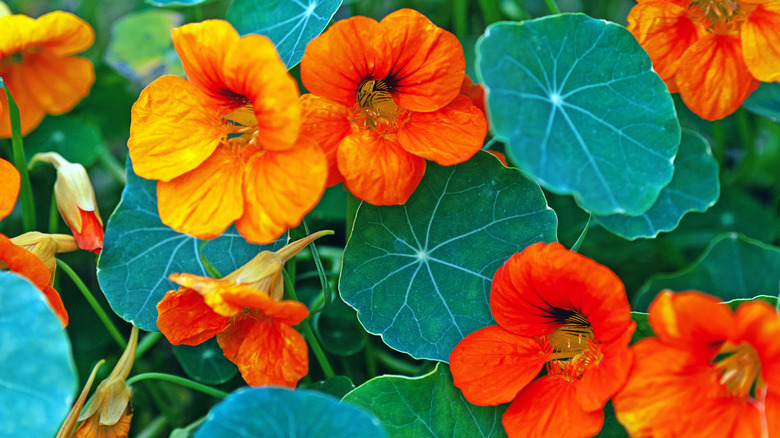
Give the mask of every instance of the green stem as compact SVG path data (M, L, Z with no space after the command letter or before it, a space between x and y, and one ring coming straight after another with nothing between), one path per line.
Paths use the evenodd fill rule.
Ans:
M327 379L335 377L335 374L311 327L309 324L308 319L304 319L300 324L319 363ZM285 269L283 271L283 275L286 291L293 300L298 301L292 282Z
M10 118L12 133L12 147L14 164L20 174L21 178L20 198L22 207L22 218L24 231L28 232L36 229L36 220L34 199L31 187L21 132L20 114L19 109L12 97L7 87L5 91L8 103L8 111Z
M420 366L416 364L413 364L398 358L383 349L375 349L375 358L380 361L383 365L392 370L408 376L414 376L418 374L420 370Z
M127 183L127 177L125 168L107 148L100 148L100 152L98 154L99 161L105 166L108 171L116 180L124 185Z
M127 346L127 344L124 338L97 301L91 292L80 278L71 267L60 259L56 259L57 264L71 279L84 296L101 321L119 346L123 349Z
M351 237L353 225L356 217L356 209L357 211L356 203L356 199L351 192L347 192L346 213L346 241L349 241L350 237Z
M127 385L131 385L140 381L151 379L165 381L183 386L206 394L221 399L227 397L228 393L199 383L182 377L163 373L151 372L136 375L126 380Z
M176 428L171 435L172 437L174 432L183 432L187 433L187 436L191 436L198 427L206 420L207 416L203 416L186 426L182 428Z
M468 10L469 0L453 0L453 6L454 33L461 40L466 37L468 25Z
M60 215L56 199L56 195L54 191L52 191L49 214L49 218L48 229L49 234L54 234L58 233L59 229L59 221Z
M577 252L581 246L587 234L592 217L592 215L589 215L588 219L585 225L583 230L578 238L575 242L570 249L572 251Z
M152 438L156 437L160 435L167 425L167 421L165 415L159 415L142 430L135 438Z
M497 6L497 2L494 0L479 0L478 3L483 12L483 14L486 24L490 24L502 20L502 16L500 11Z
M554 0L545 0L545 2L552 15L556 15L561 13L561 12Z
M151 332L146 335L140 340L136 349L135 360L137 360L153 346L163 335L159 332Z
M325 309L332 301L332 293L327 275L325 271L318 251L313 241L309 245L315 265L317 269L322 288L322 295L324 298L322 305L312 312L315 313ZM310 235L309 229L305 220L302 221L306 236Z

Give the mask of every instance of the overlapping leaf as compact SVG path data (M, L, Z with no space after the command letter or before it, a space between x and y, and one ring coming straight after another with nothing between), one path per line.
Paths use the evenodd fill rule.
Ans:
M477 45L477 72L488 89L487 105L493 132L509 146L508 151L514 162L553 192L574 195L580 205L595 215L626 214L637 215L645 212L654 204L661 190L670 182L673 172L673 160L680 142L680 129L671 97L664 83L653 70L649 57L629 32L619 25L577 14L564 14L518 23L499 23L489 26Z
M219 384L227 382L239 372L237 366L230 361L224 356L222 350L214 337L205 342L196 346L184 345L177 345L173 346L173 352L187 375L196 380L209 384Z
M763 83L747 98L743 104L745 108L752 112L771 119L775 121L780 121L780 83L775 82L771 83Z
M36 130L32 131L24 140L27 157L32 157L35 153L55 151L68 161L79 163L86 167L94 163L100 150L106 147L98 127L94 124L76 117L67 116L47 117Z
M493 274L511 255L536 242L555 240L557 220L553 211L549 209L539 187L527 179L516 169L504 167L494 156L481 152L466 162L449 168L430 163L422 182L404 206L379 207L364 203L359 207L352 235L345 250L340 285L341 297L358 311L358 319L370 333L380 334L389 346L418 358L446 361L455 345L469 333L494 323L489 307L490 288Z

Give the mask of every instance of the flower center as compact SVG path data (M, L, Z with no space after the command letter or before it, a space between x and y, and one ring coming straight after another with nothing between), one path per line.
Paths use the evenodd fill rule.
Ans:
M356 97L359 106L366 111L368 116L375 118L382 118L389 119L395 116L399 109L392 96L390 86L382 80L367 80L359 85Z
M593 331L586 317L578 311L562 311L561 315L556 316L563 321L564 325L546 337L552 351L547 368L548 374L561 375L568 379L579 379L590 365L599 362L603 357L599 346L595 341Z
M741 1L737 0L693 0L690 5L690 9L693 19L700 22L705 25L710 32L724 33L739 30L749 14L756 7L751 5L743 5Z
M254 153L262 149L257 143L256 135L258 131L257 121L251 104L247 104L236 109L225 115L222 120L225 127L225 131L222 146L228 148L233 152L242 155Z
M738 344L734 344L730 342L725 342L719 351L714 361L714 367L721 372L720 382L732 395L740 397L753 396L766 385L761 375L761 361L756 351L749 343L745 342Z

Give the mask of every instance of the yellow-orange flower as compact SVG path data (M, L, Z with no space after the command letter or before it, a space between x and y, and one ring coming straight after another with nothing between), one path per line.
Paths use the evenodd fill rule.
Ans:
M56 11L44 15L36 19L23 15L0 16L0 74L20 111L22 136L26 134L37 126L46 114L58 115L68 111L87 95L94 81L93 65L88 59L71 55L82 52L92 45L95 33L86 22L69 13ZM10 118L8 113L7 99L4 92L0 94L0 138L11 136Z
M379 22L366 17L358 16L336 22L331 28L309 43L301 61L301 80L311 93L301 97L304 111L303 133L319 142L329 159L329 186L343 180L348 189L357 197L373 204L384 205L405 203L420 181L428 159L443 165L453 165L467 160L482 147L487 128L485 116L467 97L459 94L463 83L465 62L462 49L456 37L431 23L426 17L414 10L403 9L392 13Z
M638 0L638 4L628 14L628 28L650 55L655 69L673 92L679 92L686 105L700 117L710 120L720 119L734 112L758 85L759 81L770 82L780 80L780 0Z
M279 58L270 40L260 35L239 36L229 23L219 20L208 20L201 23L187 24L172 31L173 44L182 61L187 80L173 76L163 76L144 89L133 107L128 148L135 172L141 177L157 180L158 210L163 222L175 229L200 238L214 238L235 222L239 232L250 242L265 243L273 241L288 228L295 226L320 198L324 190L328 167L322 150L306 136L299 136L300 114L297 85Z
M13 210L20 188L21 180L20 175L15 167L9 162L3 159L0 159L0 219L5 218Z

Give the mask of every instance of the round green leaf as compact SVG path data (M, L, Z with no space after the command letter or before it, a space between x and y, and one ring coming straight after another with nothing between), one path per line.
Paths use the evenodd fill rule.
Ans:
M634 300L636 309L644 311L659 292L665 289L676 291L695 290L710 294L725 300L741 298L750 298L764 294L777 295L780 279L780 249L735 233L728 233L714 240L700 258L692 265L678 272L653 276L641 287Z
M191 378L207 384L215 385L225 383L234 377L238 372L237 366L231 362L224 356L222 350L214 337L205 342L196 346L184 345L174 345L172 349L174 354L187 375Z
M337 299L324 310L313 317L313 327L324 349L330 353L342 356L347 356L355 354L362 350L367 341L367 335L358 321L354 310L342 301Z
M68 413L74 400L76 381L69 340L58 319L50 308L41 291L26 279L10 272L0 272L0 362L0 437L53 437Z
M119 204L107 223L104 240L104 247L99 259L97 276L100 286L114 311L125 320L146 331L157 331L157 304L169 290L178 289L178 285L168 280L169 274L185 272L208 277L207 264L201 259L200 254L223 275L227 275L263 250L275 250L283 246L287 239L286 234L270 245L250 245L232 226L219 237L209 241L200 249L203 241L178 232L163 224L158 217L156 194L156 181L144 179L135 175L128 158L127 167L128 180Z
M678 153L675 159L675 167L673 179L661 192L656 202L647 212L636 216L621 214L595 217L604 227L614 233L631 240L638 238L654 238L661 232L670 231L676 228L683 216L690 211L705 211L717 201L720 191L718 164L712 154L708 143L702 136L688 129L682 131L682 139Z
M747 109L752 112L776 121L780 121L780 83L774 82L770 83L761 83L759 87L744 101L743 106Z
M205 421L195 434L195 438L210 438L259 437L273 438L302 437L312 438L361 437L384 438L385 434L376 418L361 409L319 392L307 390L293 390L271 387L239 389L211 409Z
M493 274L510 256L535 242L556 240L557 217L548 206L538 185L525 178L519 170L505 167L493 156L481 151L470 160L457 166L445 167L430 163L419 186L405 205L384 207L362 203L358 210L351 237L345 249L339 288L343 299L358 311L358 318L369 333L381 334L386 345L419 358L446 361L455 345L469 333L494 323L489 306L489 297Z
M298 64L309 41L320 35L340 6L343 0L234 0L227 12L226 18L236 29L241 34L255 33L267 36L274 44L281 59L289 69Z
M563 14L517 23L498 23L490 25L477 44L477 71L487 90L487 107L492 128L496 136L505 143L512 160L549 190L562 194L573 194L581 206L596 215L622 213L637 215L650 209L662 189L670 182L673 172L673 160L680 142L680 129L672 99L664 83L653 70L649 57L629 31L619 25L577 14Z
M305 386L303 388L320 392L333 396L340 399L355 388L354 384L348 376L336 376L335 377L322 381L315 382Z
M434 371L422 377L412 378L397 376L383 376L374 378L355 389L344 397L344 401L363 408L375 414L386 429L389 435L395 438L486 437L506 437L501 421L501 417L509 404L498 406L476 406L469 403L454 385L449 369L446 365L439 363Z
M28 158L39 152L56 152L69 161L79 163L86 167L88 167L95 162L99 150L105 147L99 128L95 124L73 116L46 117L40 126L29 134L24 140L25 151Z

